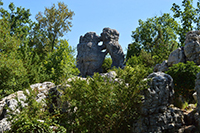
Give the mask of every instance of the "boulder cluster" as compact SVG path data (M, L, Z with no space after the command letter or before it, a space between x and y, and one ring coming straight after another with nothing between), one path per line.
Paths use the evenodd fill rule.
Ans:
M170 67L174 64L181 62L185 63L187 61L192 61L198 65L200 65L200 31L191 31L186 34L185 46L183 47L179 47L179 48L175 50L169 55L168 60L163 61L161 64L157 64L154 69L155 72L160 71L162 71L163 72L168 70L168 67Z

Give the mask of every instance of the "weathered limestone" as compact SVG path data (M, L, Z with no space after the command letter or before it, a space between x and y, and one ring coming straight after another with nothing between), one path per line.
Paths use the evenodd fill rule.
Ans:
M125 56L123 52L122 48L119 43L118 41L119 39L119 32L117 30L108 28L104 28L102 33L101 34L101 38L103 42L103 45L105 45L106 49L111 56L112 59L112 63L111 67L124 68L124 56Z
M81 76L86 77L88 74L88 76L92 76L94 73L95 72L102 72L102 71L101 67L107 53L108 52L102 52L102 51L104 48L103 47L98 45L98 44L100 41L100 37L94 32L89 32L82 36L80 38L79 43L77 47L78 54L76 58L77 62L77 67L79 70L81 74Z
M168 61L166 60L164 61L160 64L156 64L156 66L155 66L153 71L156 72L164 72L168 70Z
M179 47L179 48L175 50L169 55L168 60L168 65L170 68L173 64L177 64L177 63L181 62L185 63L186 62L186 58L184 52L184 47Z
M124 54L122 48L119 44L118 40L119 38L119 34L116 29L104 28L100 38L95 32L89 32L85 34L86 35L80 37L79 43L77 47L78 54L76 58L77 62L77 67L80 71L82 77L91 76L95 73L93 72L97 72L101 73L102 71L102 64L104 60L107 53L108 53L111 55L112 61L112 67L123 68L124 68ZM102 41L103 41L103 44L100 46L97 44ZM102 50L107 50L104 52L102 52Z
M0 101L0 133L2 133L6 131L10 130L11 125L10 124L7 120L8 116L9 118L8 114L9 110L5 108L6 106L17 113L21 112L18 110L14 110L16 109L18 105L18 101L14 98L18 97L17 98L23 107L27 106L28 104L24 102L26 100L26 96L24 95L23 91L18 91L4 98ZM50 90L55 87L55 84L54 84L50 82L46 82L42 83L39 83L31 85L32 90L38 90L39 93L38 94L36 97L36 101L39 102L40 102L44 99L45 99L48 94L49 90ZM28 94L30 93L28 92L30 91L26 90Z
M144 99L142 103L141 110L141 117L133 123L132 133L148 133L153 132L157 133L168 132L178 132L178 131L184 123L183 117L183 113L180 109L176 108L170 108L169 106L172 99L174 93L173 86L173 80L170 75L160 72L156 72L158 73L153 73L148 76L148 79L150 79L149 85L151 86L146 90L144 90L143 95L144 95Z
M191 31L187 33L185 43L184 51L186 58L187 61L193 61L198 65L200 65L200 31Z

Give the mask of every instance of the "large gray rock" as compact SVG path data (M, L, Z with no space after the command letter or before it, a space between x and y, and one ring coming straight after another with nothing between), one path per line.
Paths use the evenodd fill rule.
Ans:
M148 133L152 132L152 133L173 132L178 132L178 131L184 123L183 117L184 118L183 112L180 109L176 108L170 108L170 104L173 98L174 91L173 86L173 80L170 75L166 74L162 72L156 72L158 73L153 73L148 76L149 82L149 88L145 90L144 91L143 93L144 99L141 106L141 110L140 113L141 117L133 123L132 132L135 133Z
M156 72L164 72L168 70L168 63L166 59L165 61L164 61L160 64L156 64L156 66L155 66L153 71Z
M200 31L191 31L187 33L185 43L184 51L186 58L187 61L193 61L198 65L200 65Z
M162 72L156 72L158 73L153 73L148 76L147 78L152 80L149 84L150 87L146 90L144 92L145 99L143 105L142 110L142 114L146 115L154 113L157 113L161 111L165 111L170 103L173 97L174 92L173 85L173 80L171 76Z
M89 32L82 36L80 38L79 43L77 47L77 49L78 53L76 58L77 62L77 67L79 70L81 74L81 76L86 77L88 74L88 76L92 76L94 73L95 72L102 72L102 68L101 67L107 53L108 52L102 52L103 48L104 49L106 48L103 46L99 46L98 44L100 41L101 40L99 36L94 32Z
M12 110L12 113L20 113L20 110L17 108L18 106L18 101L20 102L23 108L24 107L28 105L26 102L25 104L26 96L23 91L18 91L4 98L0 101L0 133L4 133L2 132L9 130L11 126L10 124L11 123L7 121L8 116L9 117L8 113ZM44 100L48 94L51 89L52 91L52 88L55 88L55 84L50 82L45 82L43 83L39 83L31 85L32 90L37 90L39 92L35 99L38 102L40 102ZM27 89L26 91L28 95L30 93ZM16 99L18 99L19 100L17 101ZM10 109L7 109L8 108Z
M179 47L179 48L175 50L169 55L168 60L168 65L170 68L173 64L177 64L177 63L181 62L185 63L186 62L186 58L184 52L184 47Z
M11 128L10 122L7 121L7 118L3 118L5 119L0 120L0 133L4 133L5 131L9 131Z
M119 39L119 32L117 30L108 28L104 28L102 33L101 34L101 38L103 42L103 44L106 48L106 49L110 55L112 59L112 63L111 67L124 68L124 56L125 56L123 52L123 50L118 41Z

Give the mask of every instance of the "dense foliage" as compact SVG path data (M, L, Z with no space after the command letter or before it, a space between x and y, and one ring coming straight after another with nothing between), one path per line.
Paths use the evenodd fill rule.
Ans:
M196 9L193 5L193 0L183 0L182 3L182 7L174 3L171 9L173 12L174 13L173 16L177 21L180 21L180 25L182 25L178 28L179 42L179 46L184 46L185 36L186 38L186 33L192 30L200 30L200 2L197 2L197 4Z
M181 6L180 6L175 3L173 4L171 9L173 13L173 17L169 15L171 14L165 13L160 16L156 16L151 18L149 18L145 21L139 20L139 27L136 28L132 33L133 42L128 46L127 56L127 60L133 56L134 56L138 57L141 53L142 50L146 52L151 56L150 61L155 62L148 67L150 67L155 64L160 63L168 58L169 54L179 46L184 46L185 37L187 32L193 30L199 30L200 26L200 2L197 2L196 7L193 6L193 0L183 0Z
M37 103L34 98L38 92L29 90L31 94L26 94L27 98L25 101L30 106L23 107L19 104L18 108L21 112L20 114L14 113L11 116L12 128L10 132L72 132L130 132L132 121L140 117L140 107L141 97L140 92L147 87L144 79L152 72L155 65L167 59L169 54L179 46L184 46L185 36L188 31L195 29L199 30L200 3L198 1L196 9L192 4L193 0L182 0L182 7L174 3L171 9L173 12L173 16L167 13L147 19L146 21L139 20L139 26L132 33L133 42L129 46L126 58L126 66L124 70L118 69L114 69L117 74L118 81L105 77L101 77L97 72L92 78L90 77L84 80L77 78L68 83L71 87L61 86L60 91L62 92L61 105L66 103L66 101L70 103L67 112L63 112L62 108L56 108L49 98L41 103ZM59 1L57 7L54 3L53 6L45 9L44 13L39 12L36 16L37 22L32 22L30 18L30 10L21 7L17 7L11 2L7 11L0 7L0 99L16 91L25 89L31 84L46 81L51 81L56 84L60 84L67 79L79 74L74 57L74 49L68 44L67 40L60 38L71 29L74 12L68 9L67 5ZM173 65L167 72L174 79L175 91L176 96L182 95L187 101L191 101L196 75L200 70L192 61L185 64L181 63ZM108 72L111 67L112 62L111 58L105 58L102 68L104 72ZM0 1L0 6L4 4Z
M112 59L110 57L106 57L103 62L102 67L103 73L109 72L108 71L110 68L111 70Z
M169 69L166 73L172 76L174 83L175 96L178 97L181 95L188 101L186 102L191 102L193 98L192 95L194 92L195 83L196 75L199 71L200 73L200 67L198 67L194 62L190 62L188 60L186 64L182 63L175 64L171 67L169 67Z
M176 41L177 37L176 33L179 25L178 24L169 14L164 14L160 17L156 16L152 18L149 18L145 21L139 20L139 26L136 30L132 32L133 43L129 45L129 48L127 52L127 59L128 59L132 56L138 56L140 55L142 50L148 53L149 53L150 58L155 62L153 63L159 63L166 59L171 52L177 48L178 44Z
M71 20L74 13L70 11L70 14L67 14L67 12L60 14L65 16L65 22L65 26L67 26L67 30L61 23L60 25L56 23L55 25L59 26L58 29L60 33L52 33L51 31L46 31L41 26L42 22L32 22L29 17L30 17L30 11L25 9L21 7L17 7L11 2L7 11L1 7L0 12L1 17L0 20L0 84L0 88L2 88L0 91L0 99L18 90L22 90L30 85L34 83L47 81L51 81L57 84L61 83L64 80L74 75L78 75L78 70L76 67L74 55L74 51L67 41L59 38L63 36L64 32L70 30L71 22L68 22L67 15L69 15L69 20ZM68 10L67 6L62 3L58 3L59 9L53 8L47 11L54 12L59 12L60 8ZM54 38L54 44L52 48L52 39L47 35L51 33L51 35L56 35L56 38ZM48 23L49 19L45 19L45 23ZM1 1L0 5L4 5ZM59 30L60 28L64 28L63 30Z
M134 67L127 67L123 70L115 70L117 74L118 81L114 81L114 79L100 76L98 73L93 76L93 78L88 77L86 80L76 78L71 82L67 83L72 87L61 86L62 96L61 101L63 101L63 106L67 100L70 103L67 112L61 112L62 108L54 108L54 111L49 112L49 107L52 107L52 101L46 101L47 105L49 105L44 108L47 110L41 109L43 104L37 103L34 99L34 93L36 92L31 92L28 98L25 102L29 102L29 106L22 108L22 112L18 115L12 115L12 131L16 131L21 132L26 131L51 132L50 126L57 126L56 130L62 132L72 132L70 131L77 132L130 132L131 128L132 121L139 118L140 114L139 110L140 108L141 96L139 95L140 91L141 91L147 87L146 81L143 80L147 74L145 70L141 69L139 65ZM37 120L44 120L42 122Z

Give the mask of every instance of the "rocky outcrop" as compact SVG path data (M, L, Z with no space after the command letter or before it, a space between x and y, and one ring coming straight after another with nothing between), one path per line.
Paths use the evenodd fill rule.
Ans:
M160 64L156 64L156 66L155 66L153 71L156 72L164 72L168 70L168 63L166 59L165 61L164 61Z
M19 113L19 110L16 110L18 105L18 103L17 98L23 107L27 106L28 104L24 102L26 100L26 96L23 91L19 91L15 93L8 96L4 98L0 101L0 133L2 133L9 130L11 126L9 122L7 121L9 109L5 108L7 107L11 109L11 110L17 112L15 113ZM55 84L54 84L50 82L46 82L42 83L39 83L31 85L32 90L37 90L39 92L36 97L36 101L38 102L42 102L46 97L51 89L55 88ZM27 90L25 91L29 94L30 92Z
M191 31L187 33L185 42L184 51L186 58L187 61L193 61L198 65L200 65L200 31Z
M82 36L80 37L78 47L77 45L77 49L78 53L76 58L77 62L77 67L79 70L82 77L91 76L95 73L93 72L102 72L102 68L101 67L107 53L108 52L103 52L101 51L105 48L103 47L98 45L101 39L100 38L95 32L89 32Z
M184 124L184 117L183 113L180 109L176 108L170 108L170 104L172 100L174 92L173 87L173 80L170 75L160 72L156 72L158 73L153 73L148 76L148 79L150 79L149 85L150 87L143 92L144 98L141 108L141 116L138 120L133 123L133 133L147 133L154 132L158 133L167 132L178 132L178 131Z
M117 68L124 68L124 56L125 56L123 52L122 48L119 43L118 41L119 39L119 32L117 30L108 28L104 28L102 33L101 34L101 38L103 42L103 44L106 48L106 49L110 55L112 59L112 63L111 67L115 67L114 66Z
M168 65L170 68L173 64L177 64L177 63L181 62L185 63L186 62L186 58L184 52L184 47L179 47L179 48L175 50L169 55L168 60Z
M76 58L77 62L77 68L79 69L81 77L91 76L95 73L93 72L97 72L101 73L102 71L102 64L104 60L107 53L109 53L112 59L112 67L117 67L124 68L124 54L121 46L120 46L118 41L119 37L119 33L117 30L108 28L104 28L102 33L100 37L94 32L89 32L85 34L86 35L80 37L78 47L77 45L77 49L78 53ZM99 46L99 42L103 42L103 44ZM105 52L101 52L104 50L105 50Z
M200 31L191 31L187 33L185 43L184 41L185 45L184 47L181 47L175 50L170 54L168 58L167 65L169 67L173 66L173 64L176 64L180 62L186 63L184 62L188 61L192 61L198 65L200 65ZM157 64L154 68L154 72L161 71L163 72L167 70L168 69L162 69L162 70L158 68L163 66L161 64Z

